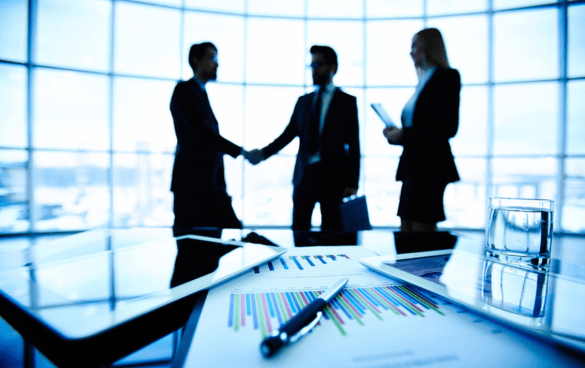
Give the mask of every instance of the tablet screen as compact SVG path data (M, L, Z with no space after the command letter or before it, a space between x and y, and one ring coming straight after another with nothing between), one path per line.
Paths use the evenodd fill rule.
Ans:
M31 314L37 320L51 327L67 338L81 338L114 328L122 323L138 318L146 313L176 302L199 291L204 290L243 273L283 254L286 250L282 248L246 243L224 241L192 235L176 238L170 238L145 244L123 247L68 259L31 265L0 273L0 297L11 302Z

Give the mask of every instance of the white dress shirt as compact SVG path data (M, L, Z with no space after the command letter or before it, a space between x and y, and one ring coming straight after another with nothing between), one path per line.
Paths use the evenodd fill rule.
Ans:
M407 103L403 109L401 118L403 127L412 127L412 120L417 100L421 92L430 78L431 78L437 67L433 66L425 70L419 78L417 86L415 91L413 95Z

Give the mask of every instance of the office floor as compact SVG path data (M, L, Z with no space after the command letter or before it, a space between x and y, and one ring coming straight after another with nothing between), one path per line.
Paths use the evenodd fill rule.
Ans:
M29 350L18 333L0 317L0 368L49 368L56 367L49 360L36 350ZM112 367L170 368L170 364L176 344L176 334L171 334L127 357L115 363ZM576 272L585 279L585 236L569 235L554 235L553 242L553 257L567 262L571 265L584 266L576 268ZM47 235L36 237L0 237L0 256L5 252L23 249L49 241L55 240L66 235ZM456 231L461 234L480 240L484 240L484 233L480 231ZM32 357L29 363L25 365L25 356Z

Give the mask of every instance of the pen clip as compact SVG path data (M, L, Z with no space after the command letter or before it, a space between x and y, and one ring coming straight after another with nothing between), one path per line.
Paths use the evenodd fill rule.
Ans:
M323 313L324 312L321 311L317 312L316 317L312 322L301 329L294 335L289 338L289 342L287 343L293 343L295 342L312 330L312 329L319 321L323 314Z

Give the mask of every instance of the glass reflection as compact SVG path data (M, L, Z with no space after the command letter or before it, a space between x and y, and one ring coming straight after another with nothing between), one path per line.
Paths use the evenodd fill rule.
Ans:
M547 295L548 275L544 273L540 273L528 271L498 263L487 261L484 263L483 270L481 300L487 304L507 312L513 313L517 315L529 317L529 322L535 326L542 326L545 322L544 320Z

